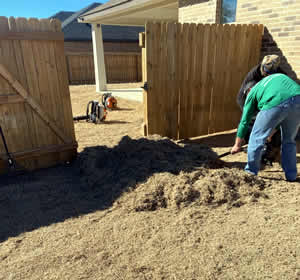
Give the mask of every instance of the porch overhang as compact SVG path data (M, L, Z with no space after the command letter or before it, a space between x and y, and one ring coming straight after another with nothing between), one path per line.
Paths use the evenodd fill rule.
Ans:
M178 0L120 0L118 1L112 1L98 7L82 15L78 18L78 22L95 24L116 25L139 26L144 26L148 22L178 22Z

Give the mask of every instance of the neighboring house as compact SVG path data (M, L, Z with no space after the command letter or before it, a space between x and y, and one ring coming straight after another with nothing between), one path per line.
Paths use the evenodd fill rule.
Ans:
M104 4L95 8L89 12L81 15L78 20L85 23L94 22L101 24L128 24L144 26L147 21L177 21L183 23L240 23L255 24L260 23L264 25L265 29L261 52L262 56L267 54L274 53L281 55L283 59L283 68L292 78L296 79L300 77L300 0L271 0L267 1L247 0L112 0Z
M114 82L137 82L141 81L142 70L141 63L141 49L139 46L139 33L144 31L144 27L136 26L102 25L101 28L106 65L105 70L101 72L102 76L107 76L106 80L111 83ZM103 6L99 3L94 3L77 12L61 11L50 17L58 19L62 22L62 30L64 34L64 44L70 84L80 84L95 83L95 77L94 62L97 57L93 57L92 30L91 24L87 23L81 24L77 20L83 13L87 13L95 8Z
M103 5L100 3L94 3L77 12L61 11L50 17L58 19L62 22L62 31L64 32L65 40L65 51L67 54L71 52L93 52L92 43L91 24L81 24L77 22L77 19L81 14L86 13L93 9ZM144 31L144 27L122 26L118 26L106 25L102 26L102 30L104 45L104 52L140 52L141 50L138 44L138 39L139 33Z

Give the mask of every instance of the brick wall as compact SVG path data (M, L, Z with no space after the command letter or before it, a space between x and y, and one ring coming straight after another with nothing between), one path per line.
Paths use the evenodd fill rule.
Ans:
M219 0L179 0L179 22L184 23L184 22L191 23L219 23L220 21L220 8L221 1Z
M265 28L262 47L262 57L268 54L279 54L282 58L282 68L294 79L300 79L300 0L241 0L237 0L237 6L236 23L260 23L264 24ZM179 0L179 22L198 23L220 23L221 7L221 0Z
M237 0L237 8L236 23L262 23L265 27L265 33L263 39L262 52L262 56L273 53L278 54L282 56L284 70L286 70L291 77L300 79L300 0L271 0L267 1L247 0Z

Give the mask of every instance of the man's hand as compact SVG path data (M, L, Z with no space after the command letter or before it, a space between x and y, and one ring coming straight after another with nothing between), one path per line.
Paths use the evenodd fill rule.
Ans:
M231 154L234 154L242 151L242 146L244 143L245 142L244 139L237 137L236 136L235 144L232 148L231 150Z
M236 153L241 152L242 148L236 145L234 145L231 150L231 154L235 154Z

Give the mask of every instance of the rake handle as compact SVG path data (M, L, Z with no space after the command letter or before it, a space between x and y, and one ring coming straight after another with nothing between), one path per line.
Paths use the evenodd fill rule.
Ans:
M231 154L231 151L227 151L229 152L226 152L218 156L218 158L221 158L227 156ZM244 151L245 149L248 145L244 145L243 147L242 145L242 150L240 151Z
M230 150L229 152L226 152L218 156L218 158L221 158L229 155L230 154L231 154Z
M11 157L9 152L8 149L6 141L4 135L1 125L0 127L0 132L3 144L7 155L8 159L9 166L13 166L14 164L12 157Z

